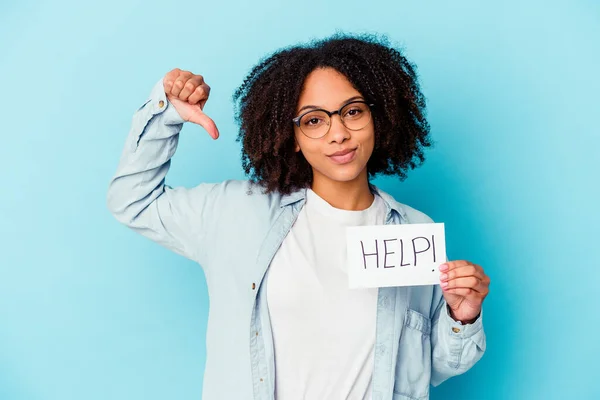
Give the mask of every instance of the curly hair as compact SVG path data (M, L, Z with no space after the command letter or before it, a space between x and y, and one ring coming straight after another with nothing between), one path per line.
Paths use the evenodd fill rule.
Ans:
M242 166L252 182L260 184L267 193L277 191L284 195L303 187L309 187L312 182L312 168L301 153L293 151L295 144L293 123L298 101L306 78L314 69L331 67L345 76L358 92L375 105L372 112L375 132L375 143L373 152L367 164L368 178L379 174L399 176L400 180L405 180L407 171L424 163L424 148L431 146L429 135L429 125L425 117L425 99L420 90L415 67L403 55L400 50L390 46L387 38L374 35L350 35L338 33L328 38L282 49L263 59L251 71L234 93L233 99L236 106L235 120L241 126L237 140L242 142Z

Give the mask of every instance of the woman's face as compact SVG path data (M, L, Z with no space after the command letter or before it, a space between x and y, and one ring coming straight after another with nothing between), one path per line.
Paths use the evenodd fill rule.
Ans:
M296 144L296 151L301 151L313 170L313 185L329 182L349 182L367 180L367 171L366 166L374 147L374 124L371 116L366 125L358 130L349 130L342 122L338 114L331 116L329 130L323 137L316 139L306 136L299 126L294 125ZM310 73L305 81L296 111L296 117L309 110L318 108L330 111L338 110L351 100L364 100L363 96L356 90L343 74L332 68L319 68ZM358 104L359 108L354 109L350 106L346 111L346 122L356 117L364 105ZM322 122L315 118L308 122L314 126ZM311 128L306 125L302 125L306 131Z

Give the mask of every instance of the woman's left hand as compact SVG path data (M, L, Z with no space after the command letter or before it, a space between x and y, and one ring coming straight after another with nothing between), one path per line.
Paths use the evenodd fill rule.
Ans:
M475 321L481 312L482 304L489 291L490 279L485 273L482 267L465 260L445 262L440 267L441 274L440 279L444 297L449 307L453 318L465 324L471 323Z

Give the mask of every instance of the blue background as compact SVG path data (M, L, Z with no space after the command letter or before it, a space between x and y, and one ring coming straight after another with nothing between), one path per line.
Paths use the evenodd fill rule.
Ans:
M600 354L599 265L597 253L599 180L600 6L597 1L381 1L229 2L105 0L99 6L76 1L3 2L0 7L1 145L2 174L0 248L0 400L141 399L200 399L205 353L204 339L209 301L201 268L120 226L109 214L104 203L107 185L116 168L134 110L143 103L155 82L175 66L203 74L213 90L205 111L216 121L223 137L214 143L200 127L185 125L168 184L192 186L200 182L243 177L230 95L257 60L280 47L328 35L337 31L384 33L404 48L408 57L418 65L436 147L428 152L428 161L403 183L388 178L375 181L386 191L446 224L449 258L471 260L483 265L493 282L486 304L487 355L472 370L432 390L432 399L600 399L597 366Z

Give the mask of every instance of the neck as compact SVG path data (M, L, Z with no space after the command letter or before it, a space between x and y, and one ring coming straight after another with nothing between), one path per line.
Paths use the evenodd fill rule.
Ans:
M334 181L321 177L317 178L317 176L313 175L314 179L311 189L324 200L332 206L339 209L357 211L364 210L370 207L373 203L374 197L370 190L366 171L354 180L345 182Z

